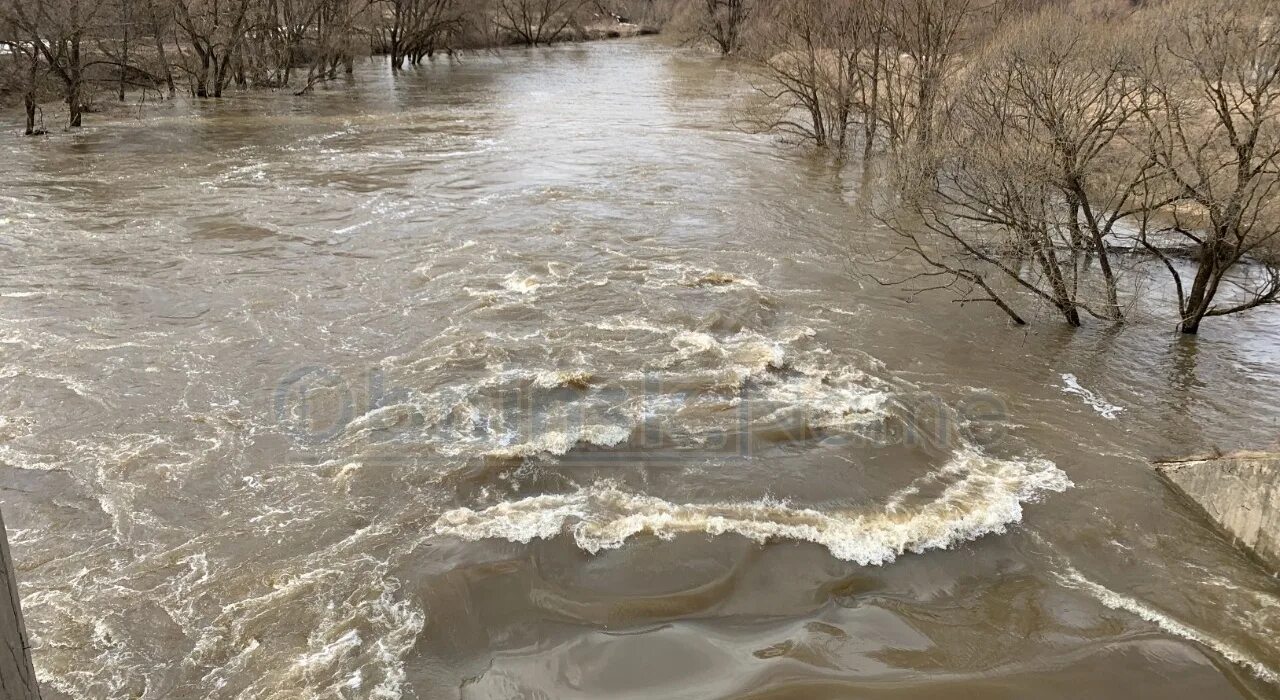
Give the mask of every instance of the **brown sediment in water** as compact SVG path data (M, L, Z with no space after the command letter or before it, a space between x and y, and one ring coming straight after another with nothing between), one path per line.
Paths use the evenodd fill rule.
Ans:
M880 697L916 700L944 696L1188 700L1274 697L1280 657L1275 579L1230 546L1149 468L1150 455L1211 444L1262 444L1280 393L1277 310L1260 307L1190 344L1169 338L1172 321L1066 332L1044 322L1014 331L980 307L911 296L866 281L910 275L908 264L883 259L892 235L859 215L860 180L733 126L731 91L750 92L735 63L641 40L479 54L390 77L383 67L361 63L350 86L295 100L251 92L189 109L175 101L46 141L0 140L0 245L8 270L0 289L0 494L41 684L66 697L553 697ZM963 470L950 463L969 445L985 456ZM591 374L581 380L536 382L554 370ZM1089 394L1062 392L1069 372Z

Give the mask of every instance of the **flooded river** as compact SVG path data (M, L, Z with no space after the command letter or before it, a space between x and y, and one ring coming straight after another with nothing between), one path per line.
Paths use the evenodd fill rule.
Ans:
M0 186L0 493L46 696L174 698L1266 698L1280 695L1280 584L1230 546L1147 468L1152 457L1272 444L1280 416L1280 314L1269 310L1208 323L1200 339L1181 339L1154 313L1120 333L1094 324L1073 333L1048 316L1021 330L993 309L875 283L903 269L881 227L859 215L860 178L790 146L733 129L733 103L746 88L730 63L646 41L623 41L442 61L392 80L383 65L360 67L357 81L303 97L260 93L191 106L163 104L43 140L4 139Z

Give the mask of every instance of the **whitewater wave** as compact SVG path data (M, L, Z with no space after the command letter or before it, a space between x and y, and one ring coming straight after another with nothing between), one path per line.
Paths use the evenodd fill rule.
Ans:
M1125 408L1110 403L1090 390L1083 387L1076 376L1070 373L1062 374L1063 385L1062 392L1079 396L1088 405L1105 418L1114 421Z
M434 533L472 540L495 538L519 542L552 538L567 532L579 547L591 553L620 547L631 537L645 532L666 540L684 533L737 534L761 543L777 538L812 542L826 547L836 558L865 565L882 565L907 552L921 553L1000 532L1022 519L1023 504L1037 500L1043 493L1070 488L1069 477L1048 460L1003 460L991 458L970 447L955 454L941 470L955 477L936 499L914 506L896 505L883 511L833 510L825 511L767 498L756 501L680 504L647 495L626 492L612 482L600 482L566 494L539 495L478 510L463 507L443 513L433 525Z
M580 444L585 444L603 447L614 447L628 440L632 432L630 428L612 425L587 425L563 430L551 430L543 432L528 440L518 443L488 450L485 454L490 457L506 459L528 458L544 454L562 456Z
M650 366L656 369L671 369L699 358L717 360L728 369L744 376L753 376L766 369L783 367L788 361L788 346L803 338L813 337L816 333L813 329L805 327L786 329L776 337L769 337L753 331L743 331L722 339L705 332L691 331L681 331L671 339L670 344L674 351Z
M494 368L487 377L426 392L400 391L395 402L371 408L344 425L343 439L350 440L376 435L381 440L424 443L446 456L516 459L563 455L581 445L616 448L642 427L654 428L687 446L699 445L708 436L750 431L757 427L781 425L841 430L874 423L889 414L893 385L855 367L828 365L822 349L798 351L796 345L816 335L810 327L783 329L772 338L749 330L724 337L696 331L678 331L669 339L670 351L654 359L645 370L610 376L585 360L568 369Z
M1167 633L1192 641L1212 649L1223 657L1247 669L1256 677L1272 684L1280 685L1280 672L1269 667L1253 656L1229 643L1215 638L1191 626L1172 618L1146 603L1111 590L1087 578L1070 565L1064 565L1062 572L1056 574L1062 584L1070 588L1084 591L1108 608L1129 612L1155 625Z
M534 385L540 388L565 388L584 389L588 388L594 378L592 372L585 370L557 370L539 372L535 375Z
M512 272L503 280L502 287L508 291L523 294L529 294L538 290L543 284L538 278L532 275L522 275L517 272Z
M649 263L649 267L644 273L644 286L652 288L676 287L699 288L709 289L716 292L724 292L733 288L761 289L761 285L752 277L744 273L708 268L686 263L655 263Z
M718 270L705 271L695 270L685 270L681 275L680 284L690 287L704 287L721 288L735 284L747 287L756 288L760 286L755 280L747 276Z

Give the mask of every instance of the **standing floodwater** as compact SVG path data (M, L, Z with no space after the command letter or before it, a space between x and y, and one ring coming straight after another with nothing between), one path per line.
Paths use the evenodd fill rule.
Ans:
M1264 310L1220 322L1188 341L1157 324L1069 331L1049 322L1015 330L984 309L877 285L864 271L893 272L879 227L858 216L859 179L795 149L733 129L734 92L743 90L732 63L632 41L444 60L394 78L372 65L356 82L301 98L265 93L189 107L167 105L39 141L5 141L0 179L0 492L46 697L602 698L1271 697L1280 691L1280 595L1275 580L1231 548L1146 467L1153 457L1267 444L1276 437L1280 316Z

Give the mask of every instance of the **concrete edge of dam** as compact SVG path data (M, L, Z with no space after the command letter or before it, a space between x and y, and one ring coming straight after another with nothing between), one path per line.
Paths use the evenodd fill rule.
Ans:
M1238 452L1227 455L1155 462L1154 467L1174 488L1195 504L1233 540L1253 554L1259 562L1273 574L1280 574L1280 452Z

